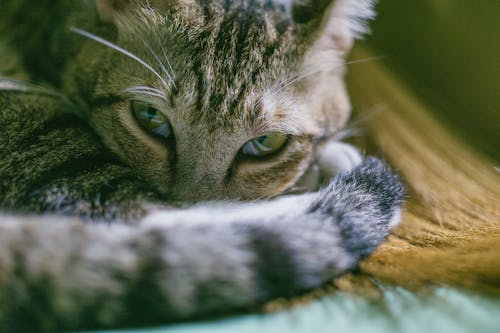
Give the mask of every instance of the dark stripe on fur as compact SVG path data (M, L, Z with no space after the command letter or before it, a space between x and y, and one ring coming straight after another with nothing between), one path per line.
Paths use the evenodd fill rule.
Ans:
M296 268L298 264L294 260L292 255L293 251L289 247L286 240L281 233L279 233L270 226L256 226L248 225L247 232L250 239L251 245L258 261L255 264L255 269L258 280L259 291L263 299L271 299L275 297L289 297L297 293L302 288L297 283L297 275Z

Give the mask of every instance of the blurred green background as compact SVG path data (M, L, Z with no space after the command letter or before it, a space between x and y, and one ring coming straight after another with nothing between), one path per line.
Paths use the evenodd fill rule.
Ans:
M377 7L378 17L372 24L372 34L366 41L379 55L384 56L383 61L408 83L417 96L435 110L440 120L480 151L486 154L496 163L500 163L500 0L381 0Z

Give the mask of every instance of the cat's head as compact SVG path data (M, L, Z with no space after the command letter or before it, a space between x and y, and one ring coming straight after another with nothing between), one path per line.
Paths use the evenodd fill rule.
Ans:
M236 198L249 199L277 195L292 185L309 165L315 140L330 135L344 126L350 112L350 103L343 83L345 57L355 38L363 29L362 20L372 15L372 0L236 0L170 0L160 1L97 0L97 8L103 23L96 31L96 35L104 36L115 45L86 34L90 38L72 69L74 81L69 85L84 92L84 99L91 105L88 116L92 125L111 149L161 192L172 199L192 201L215 198Z

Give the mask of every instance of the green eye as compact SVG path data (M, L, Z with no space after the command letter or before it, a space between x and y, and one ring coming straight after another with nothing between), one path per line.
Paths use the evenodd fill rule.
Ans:
M155 135L168 139L172 134L171 126L167 118L156 109L151 106L151 105L141 101L135 100L131 100L131 109L137 121L146 131L150 132Z
M242 148L242 153L249 156L255 156L259 157L271 155L271 154L275 153L285 146L288 141L287 135L279 132L274 132L267 135L256 138L247 142Z

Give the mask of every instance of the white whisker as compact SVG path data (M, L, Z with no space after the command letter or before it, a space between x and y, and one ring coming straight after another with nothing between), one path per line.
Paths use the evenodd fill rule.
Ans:
M175 77L175 72L172 67L168 57L166 53L166 51L162 43L161 45L161 49L164 57L171 72L174 77Z
M178 89L177 88L174 81L172 77L159 57L150 46L149 44L144 41L143 42L145 46L150 52L159 64L162 70L168 78L172 85L173 85L174 89Z
M365 127L365 123L378 114L385 111L391 103L381 103L363 111L361 115L357 114L350 120L346 127L332 133L324 135L317 139L318 143L319 142L330 140L335 140L340 141L348 139L353 137L357 137L362 136L366 134Z
M144 95L161 98L161 99L166 100L167 100L165 93L157 89L146 86L133 86L123 90L123 93L127 94L136 95Z
M158 74L159 73L147 63L143 60L134 54L102 38L84 30L75 27L71 27L70 30L73 32L97 42L123 54L136 61L142 65L154 74L161 82L168 91L169 86L162 76Z
M73 107L74 105L66 96L54 90L38 85L27 82L17 80L9 78L0 77L0 91L9 91L23 93L35 94L44 95L56 98Z
M175 78L175 73L170 63L165 50L157 35L155 33L155 37L157 44L161 45L162 54L165 59L170 70L170 73L167 69L157 53L153 49L150 44L146 42L145 38L142 37L145 30L139 29L135 31L137 36L141 40L144 45L150 52L156 60L160 66L162 70L172 84L175 90L177 89L174 78Z
M363 58L350 61L345 63L345 65L348 65L362 63L373 61L375 61L383 59L387 57L387 55L379 55L381 56L376 56Z
M147 91L155 93L164 95L163 91L147 86L134 86L129 88L128 88L125 90L134 91Z
M306 72L305 71L289 77L283 80L278 82L272 86L265 94L259 98L254 108L259 108L265 97L276 94L285 89L289 87L297 82L314 75L321 73L332 71L341 67L345 66L377 60L384 58L386 56L376 56L374 57L369 57L351 61L345 63L345 64L333 66L325 68L311 70Z
M351 138L360 136L366 133L363 129L349 125L348 127L342 129L335 132L326 139L330 140L341 141Z
M379 60L383 58L383 56L378 56L374 57L369 57L351 61L345 63L345 64L333 66L326 68L318 69L303 73L298 76L290 82L289 82L282 88L285 88L295 83L296 82L313 75L325 72L329 72L337 69L344 66L350 66L348 65L363 63L376 60Z

